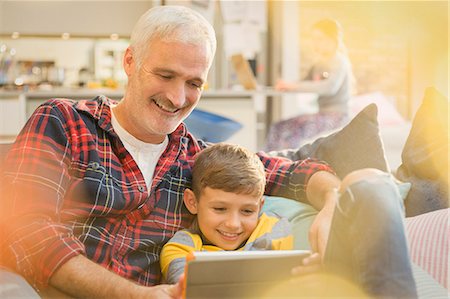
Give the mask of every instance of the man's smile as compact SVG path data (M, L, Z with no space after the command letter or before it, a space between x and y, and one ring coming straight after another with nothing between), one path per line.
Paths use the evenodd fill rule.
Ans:
M159 101L155 100L157 99L152 99L153 103L154 103L162 110L169 113L175 113L179 111L180 109L177 108L172 106L173 107L169 107L165 105Z

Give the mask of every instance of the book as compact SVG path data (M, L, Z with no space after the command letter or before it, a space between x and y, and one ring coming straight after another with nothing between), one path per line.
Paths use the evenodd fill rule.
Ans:
M202 298L261 298L266 291L278 283L289 280L292 276L291 269L296 266L301 264L302 259L309 255L311 251L301 250L273 250L269 251L239 251L193 252L186 258L185 281L184 297L187 299Z

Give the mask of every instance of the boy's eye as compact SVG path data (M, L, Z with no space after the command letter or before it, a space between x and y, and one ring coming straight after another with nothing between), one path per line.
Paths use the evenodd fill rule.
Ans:
M226 209L227 208L219 207L215 207L213 208L215 211L222 212L220 211L225 211Z
M254 210L247 209L243 209L245 210L242 210L242 213L246 215L250 215L254 213Z

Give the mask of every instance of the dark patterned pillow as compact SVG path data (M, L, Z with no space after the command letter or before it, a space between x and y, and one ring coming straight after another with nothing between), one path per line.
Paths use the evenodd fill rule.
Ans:
M292 160L301 160L310 157L325 161L334 169L336 173L341 179L351 172L358 169L365 168L376 168L384 171L388 171L388 165L384 153L382 142L379 133L379 128L377 118L378 110L376 104L370 104L359 113L344 127L340 130L332 134L325 137L319 138L312 143L301 146L299 149L292 149L274 152L269 154L286 157Z

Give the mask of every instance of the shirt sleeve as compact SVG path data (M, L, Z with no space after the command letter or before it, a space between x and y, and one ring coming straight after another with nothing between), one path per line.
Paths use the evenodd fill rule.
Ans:
M330 166L325 162L310 158L303 160L293 161L282 157L270 156L264 152L259 152L258 155L263 163L266 171L266 185L265 194L267 195L284 197L297 200L305 203L309 203L306 197L306 186L311 176L318 171L326 171L334 174L334 172Z
M50 277L58 267L74 256L84 253L84 246L74 235L71 227L63 223L60 211L63 204L65 192L70 180L69 172L71 152L68 129L73 125L69 115L71 108L56 101L49 101L38 108L30 118L13 145L5 163L5 194L1 200L5 238L2 242L3 255L7 264L24 277L36 288L45 287Z
M161 252L160 261L161 270L163 277L165 283L173 284L177 283L180 277L184 273L186 262L186 258L189 253L196 250L194 241L191 236L188 232L182 230L177 232L172 238L163 248Z
M287 218L282 217L272 213L262 213L259 218L258 224L249 238L243 250L293 250L293 238L291 226Z

